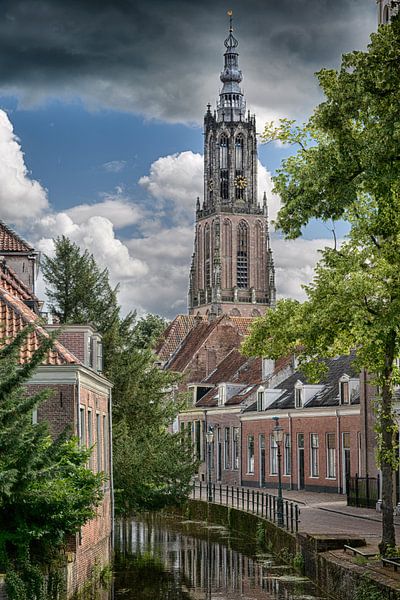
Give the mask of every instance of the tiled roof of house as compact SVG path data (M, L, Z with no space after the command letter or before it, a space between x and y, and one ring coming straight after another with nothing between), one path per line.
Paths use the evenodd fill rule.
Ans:
M177 315L173 321L169 325L160 339L155 349L155 352L162 361L166 361L170 359L187 335L198 321L206 320L206 317L197 317L190 315Z
M184 339L180 346L171 360L167 365L168 369L177 372L183 372L190 361L192 359L213 330L214 330L224 317L223 316L209 322L204 320L198 321Z
M354 355L350 355L327 360L328 371L319 383L323 388L314 395L306 404L303 408L310 408L339 405L339 387L338 383L342 375L346 374L352 377L358 377L352 366L354 359ZM295 407L295 400L294 395L295 385L299 381L307 385L307 380L302 372L296 371L286 379L275 387L282 390L281 396L270 405L267 410L290 409ZM359 404L360 398L358 393L351 398L351 404ZM251 412L256 411L256 403L254 402L243 412Z
M236 348L233 348L227 355L207 377L202 381L205 383L212 383L216 384L222 382L231 381L231 379L237 371L247 360Z
M176 355L181 353L183 348L188 349L193 342L192 331L196 327L196 333L195 338L202 331L209 331L205 328L199 330L198 325L202 324L211 327L210 332L214 328L216 323L220 323L224 319L231 322L238 331L240 335L245 336L249 333L250 326L254 318L248 317L240 317L224 315L209 321L207 316L177 315L174 320L170 323L157 345L155 351L161 361L165 362L170 361L167 368L171 368L170 365L174 360ZM174 369L179 370L175 365ZM183 358L179 362L183 362Z
M0 252L32 252L34 248L14 232L11 228L7 226L4 222L0 221Z
M12 268L4 261L0 261L0 285L10 293L15 296L23 300L30 300L37 299L28 286L18 278L16 274Z

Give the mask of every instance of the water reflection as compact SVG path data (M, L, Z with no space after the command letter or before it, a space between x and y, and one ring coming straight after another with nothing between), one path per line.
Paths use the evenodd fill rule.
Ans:
M157 600L236 600L240 599L251 600L295 600L320 598L311 583L296 576L289 567L275 563L274 558L266 554L252 556L243 539L231 537L225 529L176 519L153 516L147 520L126 522L117 529L117 555L115 567L114 599Z

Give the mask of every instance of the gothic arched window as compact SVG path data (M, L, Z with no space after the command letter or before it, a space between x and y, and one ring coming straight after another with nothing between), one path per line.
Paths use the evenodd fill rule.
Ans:
M235 142L235 195L236 199L244 199L244 177L244 139L242 135L237 135Z
M248 224L244 221L241 221L238 226L237 239L237 288L249 288L248 273L248 264L249 242Z
M383 16L382 23L384 24L388 24L390 20L389 9L390 8L386 5L383 10Z
M208 223L205 227L204 236L204 249L205 281L205 287L207 288L211 287L211 259L210 236L210 228Z
M229 199L228 173L228 139L226 135L222 135L220 139L219 146L219 156L220 178L220 189L221 199Z
M222 253L223 263L222 274L222 287L226 289L232 288L232 224L229 219L225 219L223 223L222 238Z

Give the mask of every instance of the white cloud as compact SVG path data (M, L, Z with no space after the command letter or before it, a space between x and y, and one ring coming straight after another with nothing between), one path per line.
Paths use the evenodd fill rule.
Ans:
M117 173L122 171L125 167L127 163L127 161L123 160L112 160L114 161L107 162L102 165L104 170L108 172Z
M112 198L110 197L98 203L77 205L65 211L76 224L81 224L88 220L90 217L97 216L103 217L111 221L116 229L122 228L131 225L136 224L143 216L142 210L136 205L126 199Z
M38 223L36 228L39 233L50 229L53 237L65 235L78 244L82 249L86 249L93 254L101 268L108 267L111 281L115 284L122 280L132 279L136 285L139 278L147 274L148 270L147 264L140 260L130 256L127 246L115 237L115 233L111 221L101 216L94 216L79 225L73 222L70 216L65 213L60 213L53 215L49 215ZM52 238L41 237L37 244L38 249L47 254L52 254L53 250Z
M175 222L181 222L182 216L189 222L193 222L195 210L195 201L198 196L202 202L204 185L204 160L202 155L188 151L159 158L151 164L149 175L141 177L138 182L155 198L161 202L170 201L174 207L174 216ZM279 208L279 198L272 193L273 186L270 172L258 160L258 200L261 204L264 190L267 194L269 213L271 219L275 218Z
M31 179L24 160L24 156L18 139L14 133L12 124L4 111L0 109L0 218L18 225L29 219L35 218L43 213L48 207L47 192L38 181Z
M302 286L310 283L314 274L314 269L316 264L320 258L319 250L327 246L332 247L333 243L332 239L325 238L308 240L301 238L294 240L285 240L281 238L274 238L271 243L275 263L277 294L278 298L289 297L304 300L306 296Z

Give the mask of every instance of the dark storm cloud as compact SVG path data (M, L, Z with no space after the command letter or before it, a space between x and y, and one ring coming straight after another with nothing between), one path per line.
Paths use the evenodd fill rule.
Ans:
M276 114L305 115L319 99L313 73L324 66L337 66L341 52L365 47L370 31L376 27L375 0L234 0L228 3L221 0L144 0L140 1L116 0L105 1L97 0L12 0L1 3L0 32L0 93L16 93L24 106L39 104L48 97L81 98L92 108L104 107L134 112L169 121L198 121L206 102L215 100L219 87L218 76L222 66L223 41L227 26L226 9L232 7L235 15L235 33L239 39L240 64L244 74L243 84L250 105L263 117Z

